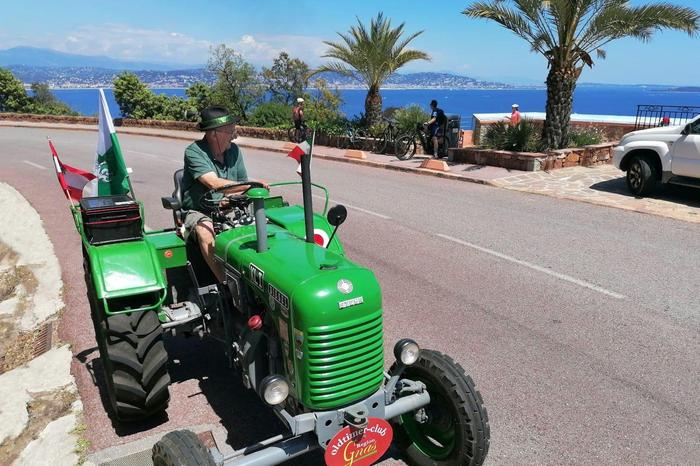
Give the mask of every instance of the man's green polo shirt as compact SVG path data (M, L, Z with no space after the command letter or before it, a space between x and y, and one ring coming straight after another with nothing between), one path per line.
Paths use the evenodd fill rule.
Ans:
M226 151L223 163L218 162L214 157L206 141L202 139L193 143L185 149L184 164L185 171L182 182L183 192L183 208L187 210L196 210L208 213L207 209L198 204L201 196L209 190L201 183L197 179L206 173L213 172L220 178L230 180L234 182L242 182L248 180L247 172L243 160L242 154L238 146L234 144Z

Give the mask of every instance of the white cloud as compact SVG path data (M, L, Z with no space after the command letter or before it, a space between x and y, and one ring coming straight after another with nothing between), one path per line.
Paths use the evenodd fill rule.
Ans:
M286 51L290 56L303 59L312 66L318 65L326 48L321 37L297 35L261 35L245 34L239 37L226 40L212 41L191 36L175 31L136 28L121 24L103 24L98 26L92 25L79 26L63 36L52 32L44 34L22 37L12 37L0 30L0 38L12 39L3 42L5 47L28 46L48 48L64 52L85 55L103 55L120 59L157 62L169 62L187 64L205 64L211 47L223 43L257 66L269 66L273 58L277 57L281 51Z
M283 51L287 52L291 57L299 58L314 66L318 65L321 61L321 56L327 48L321 37L296 35L254 35L246 34L237 39L225 42L227 46L232 48L246 59L258 65L267 65Z

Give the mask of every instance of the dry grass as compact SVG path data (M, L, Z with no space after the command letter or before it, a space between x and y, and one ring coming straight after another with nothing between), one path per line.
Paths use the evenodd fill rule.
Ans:
M22 433L16 438L8 439L0 445L0 464L7 465L12 463L26 447L29 443L37 437L49 423L67 414L71 411L71 406L77 397L75 393L64 389L52 392L44 392L35 394L28 406L29 418L28 424Z

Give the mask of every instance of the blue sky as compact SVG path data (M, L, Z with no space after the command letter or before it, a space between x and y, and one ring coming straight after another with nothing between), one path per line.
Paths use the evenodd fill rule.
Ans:
M326 48L322 41L336 39L336 31L345 31L359 18L365 22L382 10L396 24L405 22L407 31L425 30L412 44L432 55L432 62L420 62L406 66L405 71L449 71L479 78L503 81L516 80L535 83L543 82L547 72L545 59L531 51L524 41L494 23L468 18L459 13L472 1L437 0L433 2L406 0L357 0L353 1L273 0L256 1L220 0L118 0L84 0L3 2L3 15L0 19L0 48L19 46L45 47L72 53L138 60L198 64L206 62L210 46L224 43L258 66L267 64L283 49L313 65L323 62L321 56ZM597 61L593 69L583 71L581 81L630 84L645 83L700 85L700 37L691 38L681 33L664 31L656 34L649 44L626 38L607 45L607 59ZM700 8L699 0L666 0L678 5ZM631 0L633 6L651 2L641 0Z

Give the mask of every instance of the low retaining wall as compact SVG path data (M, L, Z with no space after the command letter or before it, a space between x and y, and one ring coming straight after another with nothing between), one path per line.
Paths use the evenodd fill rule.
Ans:
M464 163L494 166L523 171L541 171L576 166L591 166L612 163L612 150L616 143L605 143L578 148L564 149L541 153L516 152L476 148L457 148L448 150L448 161L456 163Z

